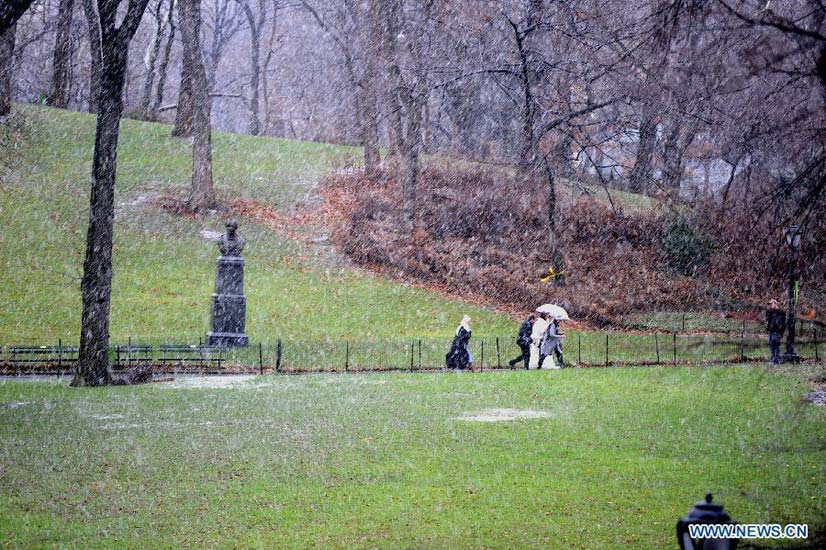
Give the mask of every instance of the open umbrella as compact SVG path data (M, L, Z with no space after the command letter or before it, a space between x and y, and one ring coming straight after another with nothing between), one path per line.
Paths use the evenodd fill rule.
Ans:
M536 311L540 313L548 313L553 317L560 320L568 320L570 319L565 309L555 304L542 304L541 306L537 307Z

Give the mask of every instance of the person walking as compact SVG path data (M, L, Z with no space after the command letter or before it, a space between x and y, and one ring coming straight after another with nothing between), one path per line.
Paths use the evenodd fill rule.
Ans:
M549 326L548 333L552 341L552 351L556 358L559 368L565 368L565 364L563 356L563 349L562 340L566 334L560 329L560 319L555 317Z
M766 329L768 334L769 346L771 354L770 364L778 364L781 362L780 355L780 351L782 336L786 328L786 317L784 312L779 309L779 304L777 300L773 299L769 301L769 307L766 311Z
M456 332L450 350L446 355L446 367L456 369L472 368L473 360L468 346L472 331L470 325L471 318L465 314Z
M512 368L519 362L523 360L525 369L529 368L531 334L534 323L536 319L536 314L531 314L520 326L516 342L521 351L521 355L509 361L508 362L509 367Z
M544 359L541 355L540 347L549 325L549 315L544 312L539 312L532 326L531 335L529 362L529 369L539 369Z

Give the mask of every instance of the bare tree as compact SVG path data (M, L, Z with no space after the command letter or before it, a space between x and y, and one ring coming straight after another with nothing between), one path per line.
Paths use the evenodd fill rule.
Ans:
M156 68L160 52L167 18L162 11L164 0L158 0L151 5L149 10L152 16L152 28L151 37L145 53L144 62L146 70L139 108L143 117L153 117L150 108L152 97L152 93L155 82L156 74Z
M334 42L343 59L345 71L355 100L357 125L359 129L360 141L364 149L363 166L365 175L370 179L376 176L381 161L378 134L377 75L378 77L377 58L379 51L380 29L379 11L381 2L375 0L359 3L346 1L327 6L332 12L329 17L307 0L302 0L305 9L309 11L322 29ZM391 14L395 8L391 3L387 8Z
M120 26L116 25L119 0L97 0L97 16L99 40L91 46L99 49L98 83L98 109L93 163L88 232L81 287L82 311L79 355L72 386L93 386L110 384L113 380L108 357L114 211L114 195L120 119L123 111L123 92L129 46L149 0L130 0Z
M250 6L250 1L246 0L239 2L247 20L250 36L250 78L249 82L250 94L248 102L248 115L247 132L252 135L258 135L261 130L259 111L260 78L261 68L260 58L261 50L261 36L267 17L267 0L257 0L256 14Z
M182 38L185 51L190 58L192 103L193 107L192 120L193 156L191 187L187 203L191 210L196 212L214 207L215 201L212 174L212 158L210 108L210 100L206 73L200 47L200 27L201 23L200 0L179 0L179 4Z
M158 71L158 80L154 98L150 112L152 119L157 119L163 100L165 87L172 48L175 38L177 29L174 16L176 0L169 0L169 5L166 14L166 24L169 28L169 34L164 48L161 62Z

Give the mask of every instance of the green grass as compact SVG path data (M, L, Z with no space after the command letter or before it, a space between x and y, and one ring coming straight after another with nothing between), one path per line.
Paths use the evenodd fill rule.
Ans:
M31 129L17 167L0 186L0 222L5 231L0 237L0 344L48 344L77 341L80 321L80 284L87 223L94 117L81 113L28 106L19 108ZM124 119L122 125L118 164L111 328L112 342L125 342L129 337L165 341L197 341L209 328L209 308L214 282L217 247L200 236L201 230L222 230L224 218L218 214L191 220L167 214L147 203L161 192L181 196L186 193L191 155L188 142L169 137L170 126ZM316 253L309 244L287 239L249 220L240 219L240 233L247 239L246 258L247 332L254 341L274 342L276 338L349 338L450 336L464 312L476 318L476 328L491 333L511 333L513 322L505 316L339 265L328 252ZM217 192L224 198L247 197L287 210L306 197L318 178L358 150L334 145L214 133L214 167Z
M709 490L738 522L807 523L812 531L826 527L826 410L801 402L815 369L768 373L762 368L645 368L458 374L323 375L236 380L231 387L200 387L181 379L137 388L67 389L65 382L6 380L0 383L0 537L6 547L217 547L546 548L673 547L675 521ZM545 412L549 417L489 423L458 420L463 415L498 408Z

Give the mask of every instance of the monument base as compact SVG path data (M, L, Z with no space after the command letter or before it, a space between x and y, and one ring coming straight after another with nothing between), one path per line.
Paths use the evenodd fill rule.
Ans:
M207 332L207 345L211 346L230 347L245 347L249 344L247 335L242 333L213 332Z

